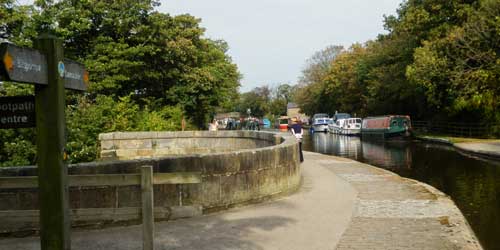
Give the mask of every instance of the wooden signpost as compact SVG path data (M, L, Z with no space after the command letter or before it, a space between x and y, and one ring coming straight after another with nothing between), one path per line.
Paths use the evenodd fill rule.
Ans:
M35 43L35 49L24 48L4 43L0 45L0 75L7 81L35 84L35 91L34 102L32 97L0 97L0 128L12 128L31 127L36 124L38 177L40 213L40 238L42 250L66 250L71 248L70 239L70 229L67 167L64 162L65 158L65 89L86 90L88 86L88 74L82 65L64 58L61 40L51 36L41 36Z

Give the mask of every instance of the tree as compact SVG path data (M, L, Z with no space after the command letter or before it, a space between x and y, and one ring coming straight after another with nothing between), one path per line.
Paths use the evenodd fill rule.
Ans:
M12 0L2 0L0 3L0 41L9 41L20 45L27 46L31 46L31 41L29 38L33 36L34 30L32 29L30 17L34 10L32 6L28 6L24 5L23 6L15 5L16 1Z
M324 81L325 86L323 95L329 98L329 102L325 104L329 109L331 114L335 110L340 112L355 113L359 115L363 115L367 114L367 89L364 81L363 81L366 74L364 61L366 54L366 48L359 44L354 44L350 49L338 55L332 64L328 74Z
M500 94L500 86L497 81L500 77L499 50L498 45L500 41L498 16L500 16L500 2L490 0L482 0L478 9L469 10L466 22L449 29L444 37L426 41L423 46L415 51L413 64L408 67L406 72L409 79L424 88L427 99L434 107L441 108L459 119L471 122L476 122L482 120L492 122L500 122L500 116L498 112L500 105L498 98Z
M236 108L237 111L243 114L247 114L246 113L249 108L252 116L257 117L263 117L269 113L269 104L271 100L271 90L269 86L263 86L261 87L256 87L251 91L241 94L239 103Z
M321 82L325 76L332 62L336 57L336 56L342 52L343 47L338 45L330 45L324 49L316 52L306 61L306 65L304 70L302 71L302 75L299 79L299 85L306 86L310 84L317 83Z
M180 128L181 117L187 117L188 127L195 128L192 124L203 127L210 113L221 107L226 108L237 99L240 75L236 66L227 54L228 46L223 40L211 40L204 37L205 30L200 26L200 20L190 15L171 16L154 10L159 3L155 0L134 0L112 1L86 0L81 1L63 0L36 0L34 6L19 6L12 0L0 2L0 37L24 46L31 46L33 41L39 34L50 33L62 39L65 47L65 56L85 64L90 76L90 89L84 95L67 92L68 150L71 162L92 161L98 156L96 141L99 133L114 131L159 130L175 130ZM11 130L0 131L2 142L14 142L22 148L26 148L24 155L14 153L23 151L8 144L0 145L0 161L12 164L33 164L35 156L32 149L35 136L33 129L27 129L18 134ZM22 87L3 84L0 89L0 96L27 91Z
M379 35L377 39L341 52L327 67L323 64L313 63L303 74L296 99L302 110L309 114L320 112L331 113L339 109L360 114L375 115L395 113L408 114L415 119L427 119L496 122L500 121L499 107L499 78L498 53L499 36L498 30L499 2L494 0L409 0L402 3L394 16L386 16L384 23L389 34Z
M322 50L315 52L306 62L306 66L302 73L301 77L299 79L299 85L295 93L295 99L302 111L306 114L311 115L318 112L331 113L332 111L326 109L326 107L319 103L326 100L327 96L323 95L324 91L324 82L333 61L343 50L343 46L331 45Z
M94 97L101 94L118 98L133 94L132 98L142 106L145 100L154 100L161 99L162 105L175 106L180 104L197 125L203 126L207 119L207 114L224 105L233 98L239 85L240 76L236 66L226 54L228 46L224 41L214 41L204 38L204 29L199 26L200 20L188 15L172 16L154 11L154 7L158 5L157 1L148 0L102 1L95 0L77 1L64 0L56 3L41 0L36 2L43 11L34 16L36 28L39 32L48 30L63 38L68 56L85 63L89 71L92 84L90 92Z

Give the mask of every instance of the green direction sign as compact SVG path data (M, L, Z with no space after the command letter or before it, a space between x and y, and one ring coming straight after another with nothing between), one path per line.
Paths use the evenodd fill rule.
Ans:
M46 56L42 53L36 50L28 48L20 47L7 43L2 43L0 46L0 73L3 71L9 81L17 82L48 85L48 80L47 65ZM89 82L88 74L83 65L68 59L58 62L58 71L59 75L64 81L64 85L66 89L80 90L82 91L87 90Z
M35 104L35 100L34 96L14 96L10 97L0 97L0 129L13 128L22 128L35 127L36 123Z

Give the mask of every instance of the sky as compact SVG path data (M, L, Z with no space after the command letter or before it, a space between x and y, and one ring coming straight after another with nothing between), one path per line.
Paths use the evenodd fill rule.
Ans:
M394 15L402 0L253 0L249 1L233 0L162 0L158 11L175 15L187 13L201 19L201 26L206 28L206 37L213 39L224 39L230 47L228 53L237 65L242 76L240 92L247 92L256 87L266 85L275 86L283 83L296 84L307 59L315 52L323 49L330 45L342 45L348 48L352 43L363 42L376 38L378 34L385 33L383 26L383 15Z

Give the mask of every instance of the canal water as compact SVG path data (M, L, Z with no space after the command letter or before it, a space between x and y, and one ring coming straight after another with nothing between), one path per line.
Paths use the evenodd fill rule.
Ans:
M465 216L484 248L488 250L500 249L500 162L489 161L464 155L458 152L451 146L415 141L378 141L380 142L362 140L358 137L352 137L321 133L304 136L303 150L349 158L395 172L401 176L421 181L431 185L450 196Z

